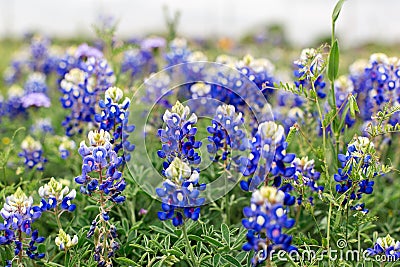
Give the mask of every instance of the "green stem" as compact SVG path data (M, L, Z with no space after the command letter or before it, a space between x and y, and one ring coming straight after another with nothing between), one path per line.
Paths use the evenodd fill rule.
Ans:
M328 261L328 266L331 266L330 259L331 258L330 255L330 227L332 211L332 203L329 203L329 210L327 222L327 238L326 236L327 244Z
M190 255L190 260L191 266L197 267L197 261L195 257L194 252L190 244L189 237L188 239L187 232L185 222L184 222L182 226L182 231L187 247L187 249L186 249Z

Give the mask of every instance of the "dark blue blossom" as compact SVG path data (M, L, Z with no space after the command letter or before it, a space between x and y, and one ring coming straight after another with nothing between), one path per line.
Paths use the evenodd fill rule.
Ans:
M178 226L184 224L184 217L196 221L200 215L200 206L204 204L205 199L199 196L201 191L205 190L206 184L199 184L199 172L195 165L200 163L201 159L196 150L201 146L201 142L195 141L195 136L197 129L193 126L197 121L197 117L194 113L190 115L190 109L178 102L170 110L166 110L163 118L166 125L164 129L160 129L158 133L163 144L162 149L158 151L158 156L166 160L163 165L162 175L166 178L160 188L156 188L156 192L158 196L162 201L162 211L157 212L160 220L172 220L173 226Z
M45 239L44 237L39 237L37 230L32 230L32 223L38 219L39 219L42 213L40 207L33 205L33 197L27 197L19 187L13 195L7 197L4 205L0 212L0 214L4 220L4 223L0 223L0 232L4 233L0 237L0 245L9 245L14 244L14 254L22 257L26 256L32 259L40 259L44 257L45 253L38 253L36 244L43 243Z
M339 154L338 158L341 166L336 174L334 174L334 179L337 183L336 188L337 193L342 194L347 194L342 204L345 205L348 201L353 202L361 198L363 194L372 194L374 182L372 179L379 174L381 174L381 168L379 163L375 154L374 144L366 137L355 137L352 142L348 144L346 154ZM350 208L353 210L367 212L362 202L361 204L354 206L350 203Z
M287 144L285 141L284 128L272 121L268 121L260 124L256 133L251 143L251 151L250 156L246 159L241 158L238 163L240 167L240 172L247 176L254 175L246 181L244 180L240 182L241 188L246 191L252 191L258 187L263 182L273 181L274 186L279 187L282 182L282 178L293 178L296 170L295 167L288 165L292 163L295 158L295 154L290 153L286 153Z
M398 261L400 258L400 242L394 239L388 234L386 237L382 238L378 238L373 248L368 248L367 251L367 256L373 257L374 256L378 255L387 256L381 258L385 260L382 262L389 262Z
M292 245L291 246L292 237L284 233L284 229L289 229L293 227L295 223L294 219L289 218L288 213L288 207L284 205L285 193L273 187L263 186L261 188L253 192L250 206L243 209L243 213L247 217L241 221L243 225L248 231L247 236L247 242L243 246L243 250L248 251L253 250L256 254L252 261L253 265L256 265L271 257L271 251L284 250L289 252L298 249ZM262 251L262 256L260 257L259 251Z
M44 167L44 163L46 163L47 159L43 157L43 151L42 146L39 141L34 140L31 136L27 136L22 142L21 144L22 152L18 153L19 157L20 157L24 159L24 164L30 169L36 167L37 170L42 171L43 171Z

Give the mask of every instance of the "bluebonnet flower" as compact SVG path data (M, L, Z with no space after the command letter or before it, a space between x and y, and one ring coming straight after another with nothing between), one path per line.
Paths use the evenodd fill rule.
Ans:
M367 251L367 255L371 257L384 254L387 257L381 257L381 259L385 259L384 262L389 262L398 261L400 258L400 241L397 241L388 234L386 237L382 238L378 238L375 243L373 248L368 248Z
M111 259L119 248L119 245L115 239L117 236L115 226L110 223L108 213L117 204L123 203L126 198L122 194L126 187L126 183L119 168L123 162L123 158L118 156L110 142L111 138L110 133L101 129L98 131L90 131L88 135L89 147L82 141L78 150L83 159L82 171L81 175L75 178L76 183L81 184L80 192L89 195L99 203L99 213L93 221L87 235L88 238L92 236L97 228L98 237L95 243L95 252L93 256L95 261L97 261L98 266L108 266L112 265Z
M89 46L85 43L84 43L80 45L79 45L75 51L74 56L74 57L78 59L82 59L86 58L93 57L97 59L101 59L103 58L103 54L101 51L94 47Z
M98 101L99 95L113 85L115 78L111 69L108 65L107 61L103 59L97 59L93 57L89 57L86 61L79 61L79 68L74 68L69 71L60 82L60 89L64 95L61 99L62 106L67 109L71 109L71 114L67 116L62 125L66 128L66 133L69 137L77 132L82 132L82 124L94 122L94 116L96 112L95 107L95 103Z
M201 160L200 156L195 150L201 146L201 142L195 140L195 136L197 132L197 128L192 126L197 123L197 117L195 113L190 114L190 109L188 106L184 106L179 101L172 107L171 111L166 110L163 116L163 120L167 126L163 129L158 129L158 135L162 143L162 149L158 151L158 157L166 159L166 162L171 162L176 156L186 161L190 164L199 164Z
M165 53L164 57L166 61L167 65L166 67L168 67L176 65L182 63L187 62L187 59L191 52L187 45L187 41L185 39L181 38L175 38L175 39L171 41L168 45L169 46L169 50Z
M244 180L240 182L241 188L246 191L252 191L258 187L262 182L267 183L272 180L274 185L278 187L282 184L282 177L287 179L292 178L296 170L291 164L295 158L295 154L291 153L286 153L287 144L285 140L284 128L272 121L262 122L258 127L258 129L251 142L251 152L249 158L241 158L239 163L240 167L240 172L247 176L254 175L246 181ZM258 173L256 171L258 167ZM294 202L291 199L290 202Z
M288 213L288 207L284 204L285 194L284 192L274 187L267 186L263 186L260 188L253 192L250 206L243 209L243 213L247 217L241 221L243 225L248 231L247 236L247 242L243 246L243 250L248 251L254 250L256 253L255 257L251 260L254 266L270 258L273 251L283 250L288 252L298 249L291 244L292 240L292 236L283 233L284 229L289 229L293 227L295 223L294 219L289 218ZM262 255L258 254L262 250Z
M14 194L7 197L3 207L0 212L0 214L4 220L4 223L0 223L0 232L3 232L3 235L0 235L0 245L10 245L14 242L14 254L20 256L18 258L27 256L31 259L40 259L44 257L45 253L38 253L35 243L43 243L45 239L44 237L39 237L37 230L32 230L32 223L42 216L40 207L33 205L33 197L27 197L25 193L19 187ZM19 264L23 264L20 261Z
M295 77L298 79L295 83L296 87L302 87L309 90L313 89L311 83L313 84L318 97L323 98L326 96L324 89L326 85L323 79L323 75L321 74L324 68L325 64L325 60L319 49L308 48L302 50L301 54L299 59L294 62L296 68L294 72Z
M132 85L134 80L140 77L145 76L158 70L158 67L154 56L150 50L146 49L131 49L124 52L123 58L121 64L121 72L130 74L130 85Z
M112 137L110 141L113 145L113 149L117 154L123 148L125 153L124 156L124 160L128 161L130 157L129 151L130 152L134 150L135 146L128 141L129 133L135 129L134 125L128 125L128 120L129 114L128 109L130 105L130 101L128 97L123 98L123 91L119 88L115 87L111 87L105 91L105 99L99 101L99 105L101 109L100 114L95 114L95 120L100 124L100 128L111 133Z
M305 194L307 194L306 190L309 188L312 193L317 193L320 197L324 190L324 186L319 186L317 183L320 177L320 173L314 169L314 160L309 160L308 157L304 157L300 158L295 158L292 163L296 170L294 176L294 180L293 184L297 190L301 194L297 199L297 203L299 206L302 202ZM308 200L312 206L313 204L313 196L309 196Z
M171 111L166 110L163 119L166 124L165 128L159 130L158 134L163 144L162 149L158 151L159 157L165 159L162 174L166 178L161 187L156 189L156 193L162 199L162 210L158 214L159 220L167 220L172 219L173 226L178 226L184 224L184 217L195 221L199 218L200 212L200 206L204 203L205 199L199 197L200 191L205 190L206 184L199 184L199 171L195 166L200 163L201 159L196 150L201 146L201 142L195 141L195 135L198 129L194 125L197 121L197 117L194 113L190 115L190 108L182 105L179 101L172 107Z
M165 38L157 36L150 36L152 37L148 37L141 41L141 49L154 52L155 50L164 48L166 46L166 42Z
M72 239L71 239L70 235L66 233L61 229L60 229L58 234L55 240L56 245L58 246L60 250L67 251L78 243L78 239L77 235L74 235Z
M172 91L170 90L171 78L166 72L160 72L162 73L152 74L148 77L144 79L145 92L145 96L143 96L142 101L148 104L152 105L156 103L166 108L170 108L172 105L168 102L167 96L171 95Z
M27 74L34 72L41 73L47 76L56 70L59 58L56 54L51 48L51 43L49 39L41 36L36 35L31 38L29 46L24 46L19 52L13 59L10 65L6 70L4 74L4 78L5 82L9 85L14 84L18 82Z
M70 202L75 199L76 195L75 189L70 190L68 186L63 187L62 183L57 181L52 177L48 183L40 187L38 191L39 195L42 199L41 200L40 209L41 207L42 212L59 208L63 210L71 212L76 209L76 205Z
M24 93L23 89L17 85L13 85L9 88L8 93L8 98L5 102L4 107L4 112L9 118L13 119L19 115L26 115L26 108L24 108L22 104L21 99L23 97Z
M342 75L336 80L334 85L335 87L336 105L337 109L342 107L347 103L348 99L348 97L354 93L354 87L353 83L349 77L347 76ZM345 122L348 127L351 127L355 122L355 121L351 116L349 112L346 116ZM343 110L342 108L339 113L340 116L342 116Z
M50 118L40 118L42 119L37 119L30 129L31 133L36 134L34 135L47 134L45 133L53 134L54 132L54 131Z
M200 191L205 190L206 184L199 184L199 174L197 170L192 170L190 166L179 158L177 156L165 170L164 174L167 179L163 183L163 188L156 188L156 192L162 201L162 211L158 211L158 218L161 220L167 220L172 219L173 226L178 226L183 224L184 216L195 221L200 217L200 206L204 204L205 198L199 198Z
M69 139L69 138L65 136L61 138L61 142L58 148L60 155L62 159L66 159L71 155L71 151L75 149L76 147L76 145L74 141Z
M265 58L261 58L255 59L250 55L246 55L241 61L237 62L236 67L239 71L248 77L249 80L255 83L260 90L264 89L264 95L268 98L274 91L272 88L275 81L273 75L275 67L269 60Z
M219 159L226 160L231 150L243 151L247 149L249 145L245 132L243 128L244 120L242 113L236 113L234 106L225 104L218 107L216 111L216 115L212 121L212 126L207 127L207 131L212 135L207 138L211 143L207 145L208 152L214 155L215 154L214 160L218 161ZM219 150L222 155L216 155Z
M349 202L350 207L354 210L361 211L364 213L368 213L368 209L365 209L365 206L361 204L353 208L352 202L361 198L363 194L372 194L374 182L372 179L376 176L381 174L381 166L378 160L374 146L374 144L366 137L358 137L356 136L351 143L348 144L346 154L339 154L338 157L341 167L335 175L334 173L334 180L338 183L336 186L336 191L340 194L347 194L342 204L343 206Z
M359 93L357 99L360 107L362 118L367 121L371 120L371 116L377 112L382 110L383 106L388 102L394 105L400 104L400 68L399 59L395 57L389 57L386 55L381 53L377 53L370 56L369 62L364 71L363 75L357 79L352 78L358 82L355 86L355 91ZM392 116L389 121L390 125L394 125L400 121L400 115L396 115Z
M22 152L19 153L18 156L24 159L24 164L30 169L36 167L37 170L41 171L44 169L44 165L47 161L47 159L43 157L43 151L42 146L39 142L34 140L31 136L27 136L22 142L21 144Z

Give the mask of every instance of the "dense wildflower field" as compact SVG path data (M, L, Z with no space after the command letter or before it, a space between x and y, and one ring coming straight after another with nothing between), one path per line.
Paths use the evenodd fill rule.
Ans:
M0 84L0 202L0 266L397 266L400 257L399 214L400 187L397 182L400 166L400 60L397 48L377 44L341 50L334 29L343 1L339 1L332 14L332 37L309 48L292 47L276 30L238 41L228 39L214 40L186 39L176 34L172 26L169 35L121 40L115 34L115 25L109 21L96 27L96 40L55 40L36 34L27 36L23 41L4 40L0 42L0 70L3 78Z

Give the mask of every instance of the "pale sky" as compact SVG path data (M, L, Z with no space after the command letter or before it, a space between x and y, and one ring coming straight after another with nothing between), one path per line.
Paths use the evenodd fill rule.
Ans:
M99 14L110 14L116 16L120 21L118 35L122 37L132 37L166 30L162 6L167 5L171 13L175 10L180 10L182 15L178 30L181 35L195 37L219 36L238 37L242 36L248 31L269 23L279 22L286 26L289 39L301 45L310 43L317 37L329 33L330 27L330 15L336 1L332 0L205 0L198 1L190 0L149 0L145 1L133 0L71 0L67 1L53 0L0 0L0 37L8 35L20 36L25 32L33 30L52 36L67 37L78 35L94 35L91 26L96 20ZM371 40L387 42L400 41L400 0L347 0L339 21L337 30L343 43L349 45Z

